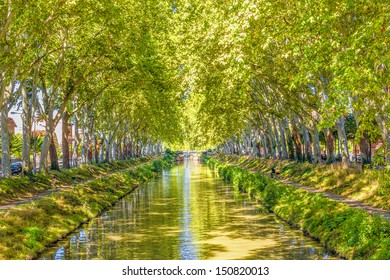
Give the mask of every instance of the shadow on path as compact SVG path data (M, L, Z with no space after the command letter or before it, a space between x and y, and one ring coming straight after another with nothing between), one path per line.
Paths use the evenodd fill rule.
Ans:
M245 169L255 173L259 173L265 176L284 183L307 191L313 193L321 193L325 197L333 200L339 202L346 204L351 207L358 209L362 209L373 215L380 215L390 221L390 212L379 208L374 207L364 203L339 195L303 185L283 178L273 177L269 174L256 170L252 168L248 168L241 165L231 164L244 169Z

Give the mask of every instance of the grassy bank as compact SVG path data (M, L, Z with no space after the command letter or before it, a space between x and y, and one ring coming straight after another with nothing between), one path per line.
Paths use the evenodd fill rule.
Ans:
M115 171L132 167L151 160L150 156L141 158L133 159L97 164L87 164L77 167L69 169L61 169L61 171L50 171L48 175L40 174L36 174L27 176L17 176L10 178L0 178L0 205L1 205L23 198L32 196L40 193L46 190L56 188L62 186L76 183Z
M344 204L335 202L329 199L325 198L320 194L313 194L289 185L284 184L276 180L267 177L259 173L254 173L214 158L209 158L206 161L211 167L217 169L224 178L232 183L238 190L247 192L252 197L263 203L266 208L288 222L292 225L301 229L306 233L319 240L322 244L342 257L349 259L390 259L390 223L381 217L374 217L361 210L352 209Z
M38 200L4 211L0 212L0 259L30 259L35 257L49 245L65 236L85 222L94 217L114 204L122 197L130 192L142 182L153 177L156 173L171 163L169 157L166 157L161 160L156 160L119 172L108 175L101 178L89 181L47 196Z
M219 156L220 160L262 172L269 173L272 167L280 167L281 172L279 176L286 179L300 183L304 185L341 195L382 209L390 211L390 169L381 170L367 169L363 172L359 169L355 168L343 168L337 165L315 165L308 163L302 163L284 160L267 159L229 155Z

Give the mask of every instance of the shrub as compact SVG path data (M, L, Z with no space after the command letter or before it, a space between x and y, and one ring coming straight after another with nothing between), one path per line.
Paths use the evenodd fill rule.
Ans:
M22 230L24 233L26 237L25 242L27 247L31 249L33 249L37 247L41 248L40 242L43 241L44 237L43 234L44 234L42 229L37 227L29 227Z

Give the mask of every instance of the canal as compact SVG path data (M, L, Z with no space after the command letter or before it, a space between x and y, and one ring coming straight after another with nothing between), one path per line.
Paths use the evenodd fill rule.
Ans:
M232 186L225 182L211 169L194 161L187 161L164 172L155 179L144 184L121 200L112 208L71 234L64 240L49 248L41 255L40 259L60 259L83 260L97 259L108 260L178 260L233 259L237 260L262 259L334 259L319 243L304 235L300 231L293 229L274 215L269 213L260 205L250 200L243 194L235 192Z

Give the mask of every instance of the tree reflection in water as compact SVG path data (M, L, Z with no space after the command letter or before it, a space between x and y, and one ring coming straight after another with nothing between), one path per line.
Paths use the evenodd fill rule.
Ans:
M145 184L121 200L110 210L93 220L64 241L47 250L41 257L47 259L150 259L292 259L327 259L334 258L318 243L312 240L265 211L261 206L247 199L245 195L234 192L232 187L217 176L215 172L195 162L187 162L164 172L156 179Z

